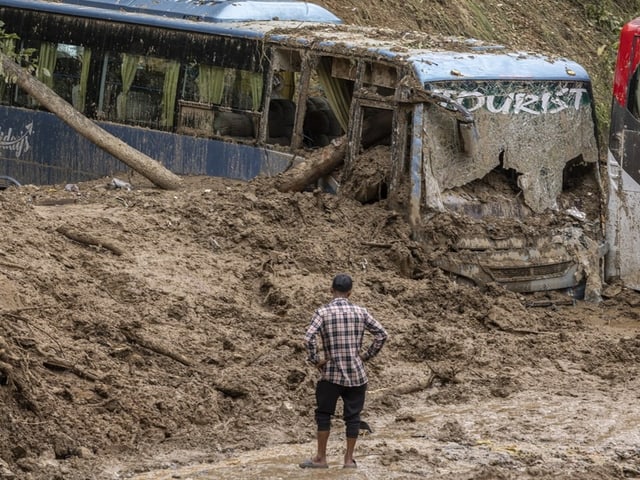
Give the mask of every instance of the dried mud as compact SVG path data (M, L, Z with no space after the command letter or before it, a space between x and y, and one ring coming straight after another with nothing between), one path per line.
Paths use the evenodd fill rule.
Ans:
M485 291L455 283L430 263L440 246L463 234L469 226L441 216L433 225L431 246L413 241L403 217L388 207L380 188L387 173L372 167L362 171L364 182L346 180L345 196L314 192L282 194L266 178L247 183L211 178L187 178L185 188L176 192L160 191L134 175L132 191L108 189L110 178L78 185L79 192L66 192L63 185L13 188L0 192L3 237L0 253L0 478L44 479L293 478L619 479L640 477L639 401L640 294L605 284L602 303L573 302L564 294L521 296L490 285ZM611 52L616 36L615 19L632 17L634 2L614 2L594 21L583 2L483 2L481 11L470 1L392 2L320 2L352 23L475 37L515 47L566 56L583 63L593 75L600 104L609 107ZM360 469L346 472L340 468L344 432L338 418L329 447L331 469L325 472L299 470L296 463L313 453L314 370L305 364L301 340L312 311L329 297L328 284L333 273L349 271L356 281L353 300L364 305L387 327L391 337L380 356L369 365L370 392L364 415L374 432L361 438L356 451Z
M375 430L359 443L361 468L353 478L507 478L624 478L640 469L637 432L628 429L640 415L636 391L640 342L636 293L608 286L608 298L600 304L571 303L566 296L546 296L533 299L492 287L485 291L455 283L430 264L422 246L411 240L406 222L383 201L364 205L348 197L313 191L289 194L278 193L267 178L248 183L211 178L187 178L185 189L175 192L159 191L134 176L132 191L108 189L108 179L79 185L79 192L66 192L62 186L10 188L0 193L5 238L0 253L0 339L1 457L18 479L131 478L148 470L161 469L140 478L303 478L296 457L312 453L314 370L305 364L301 339L313 309L329 299L328 281L335 272L349 271L355 278L354 301L366 305L389 330L391 338L380 357L370 364L370 397L364 414ZM331 448L335 467L342 449L342 425L337 418ZM213 463L197 467L200 477L178 466ZM95 240L93 245L71 239L69 233Z

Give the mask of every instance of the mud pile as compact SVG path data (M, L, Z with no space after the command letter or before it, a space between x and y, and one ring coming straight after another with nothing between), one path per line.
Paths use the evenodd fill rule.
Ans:
M78 185L78 192L65 191L64 186L10 188L0 193L4 233L0 257L0 392L1 404L0 456L17 479L125 478L137 471L165 466L168 455L172 465L221 460L249 451L285 444L303 444L313 438L313 393L316 372L305 364L301 340L313 309L329 299L329 281L336 272L349 271L355 279L354 301L366 305L392 335L381 356L370 365L371 391L366 417L402 431L420 424L415 412L514 400L549 392L590 403L590 396L633 391L640 345L636 331L638 296L624 290L599 305L580 303L574 307L566 296L522 297L495 287L484 291L455 283L430 264L421 244L412 241L402 216L387 208L384 201L368 204L318 191L285 194L277 192L266 179L246 183L210 178L187 178L184 191L163 192L134 177L134 190L110 189L109 179ZM416 474L456 471L454 467L430 456L427 444L418 454L400 450L392 460L385 454L369 462L382 468L409 463ZM620 451L633 469L638 457L632 443L605 450L597 470L618 479ZM537 465L540 472L596 471L579 455L574 463ZM511 472L529 465L515 456L508 464L496 466L493 472ZM453 430L435 445L451 441L457 416L443 415L441 428ZM478 446L479 436L458 428L460 442ZM610 329L622 321L624 329Z
M35 480L149 478L301 478L296 462L313 451L313 398L315 371L305 364L301 338L314 308L329 300L329 282L334 273L348 271L355 279L354 301L367 306L391 334L381 356L369 365L370 395L364 414L375 433L361 439L356 453L361 469L352 478L544 479L549 478L614 479L640 477L638 382L640 296L613 285L603 288L603 303L576 303L562 295L520 296L489 285L486 291L453 282L432 264L433 257L466 227L447 217L434 222L429 248L412 240L403 216L389 208L379 188L386 174L371 168L366 182L349 184L343 197L315 191L281 194L263 180L245 183L209 178L187 178L184 191L163 192L133 176L134 190L109 189L111 178L78 185L78 193L63 186L11 188L0 192L0 216L3 225L0 267L0 477ZM600 111L610 105L612 57L619 24L637 12L636 2L483 2L481 10L472 0L357 2L321 2L349 22L478 38L519 48L570 57L586 66L594 79ZM335 439L330 442L331 465L339 465L342 443L338 418ZM197 463L210 462L209 474Z

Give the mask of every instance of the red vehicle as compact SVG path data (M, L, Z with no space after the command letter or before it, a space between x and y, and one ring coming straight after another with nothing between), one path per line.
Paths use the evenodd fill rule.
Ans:
M640 74L640 17L629 22L622 28L615 71L608 158L609 193L607 223L607 242L609 250L606 259L606 278L611 279L619 279L629 288L640 289L640 256L637 252L640 245L640 223L637 219L640 215L640 90L638 81Z

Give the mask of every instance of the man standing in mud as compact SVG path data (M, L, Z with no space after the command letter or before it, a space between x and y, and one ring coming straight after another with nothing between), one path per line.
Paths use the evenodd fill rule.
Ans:
M363 364L378 354L389 336L380 323L374 319L366 309L348 301L352 288L352 280L349 275L339 274L334 277L332 284L333 301L315 310L304 339L309 361L319 370L322 375L316 386L316 401L315 418L317 426L317 451L315 456L299 464L303 468L328 468L326 449L330 432L331 418L335 411L338 398L342 398L344 410L343 418L346 426L346 451L344 457L344 468L353 468L357 466L353 456L360 428L360 414L364 406L368 378ZM361 351L365 329L373 335L373 341L365 351ZM318 332L322 340L323 359L318 353L317 339Z

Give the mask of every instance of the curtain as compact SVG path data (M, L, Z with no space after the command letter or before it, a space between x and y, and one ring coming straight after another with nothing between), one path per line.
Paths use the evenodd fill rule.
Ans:
M80 77L79 92L78 98L73 100L74 107L80 112L84 112L87 89L88 80L91 55L91 50L88 48L83 48L80 58L82 64Z
M294 100L295 88L295 72L282 71L277 74L280 76L282 84L279 92L283 99Z
M324 57L319 62L317 70L320 83L326 95L330 105L338 121L344 132L347 132L350 105L351 101L351 94L346 81L332 77L331 74L331 59Z
M197 80L199 95L199 101L205 103L221 104L225 85L224 82L225 72L224 68L201 64L199 67L199 71Z
M38 66L36 76L39 80L50 88L53 88L53 74L56 62L57 46L56 44L47 42L41 42L38 62Z
M117 115L119 121L124 121L126 118L127 97L134 79L139 62L139 57L135 55L123 54L122 57L121 73L122 79L122 91L117 100Z
M251 72L242 70L241 72L241 85L242 93L246 95L250 95L251 101L251 109L254 111L259 111L262 103L263 77L261 73Z
M173 126L178 80L180 67L180 63L175 61L167 61L163 85L162 98L162 110L161 125L165 127L169 127Z

